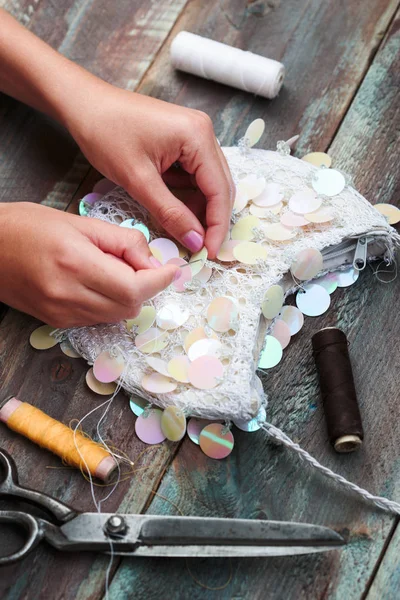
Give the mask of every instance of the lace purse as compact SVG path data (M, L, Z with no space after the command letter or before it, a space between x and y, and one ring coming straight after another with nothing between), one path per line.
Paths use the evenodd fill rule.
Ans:
M146 211L121 188L116 188L89 208L89 216L120 225L138 228L147 236L153 253L162 262L171 260L181 267L182 277L146 305L139 318L127 323L109 324L71 329L68 333L72 345L91 364L108 365L110 361L118 365L119 382L129 394L136 394L153 404L163 408L171 405L182 409L187 416L248 422L258 414L262 405L266 408L267 399L256 373L258 366L269 369L282 354L273 335L277 321L282 321L293 335L303 319L300 310L282 307L284 298L301 287L312 306L311 281L321 289L327 280L313 281L331 271L343 270L343 277L356 277L370 259L380 257L388 263L393 259L395 245L399 245L400 237L384 217L351 186L346 176L337 170L317 166L290 156L288 145L280 144L280 151L255 150L242 141L239 146L224 149L237 189L229 239L224 243L216 261L208 261L205 250L190 258L159 230ZM316 290L325 303L330 295Z

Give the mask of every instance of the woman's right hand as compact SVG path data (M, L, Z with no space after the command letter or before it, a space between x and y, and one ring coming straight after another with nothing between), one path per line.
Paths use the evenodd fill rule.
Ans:
M153 297L171 284L178 268L171 265L159 266L152 256L143 234L138 231L123 228L94 219L81 217L31 203L0 204L0 301L29 314L54 327L68 327L90 325L102 322L117 322L137 315L143 302Z

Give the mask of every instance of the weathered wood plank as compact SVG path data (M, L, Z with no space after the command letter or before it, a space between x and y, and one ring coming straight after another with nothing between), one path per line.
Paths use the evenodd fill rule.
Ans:
M282 362L263 382L270 396L269 419L284 430L328 467L375 492L394 498L400 499L400 478L397 443L400 432L397 377L400 345L400 323L391 316L391 308L398 299L400 288L399 280L388 286L378 283L368 269L352 288L335 292L328 315L315 319L307 319L303 330L291 343ZM290 599L305 598L361 598L378 561L393 523L392 517L370 507L312 471L286 450L269 442L262 432L247 434L235 431L236 448L228 460L221 462L208 460L187 438L160 486L160 494L172 500L185 514L297 520L329 525L349 535L349 544L344 551L306 557L232 561L233 579L226 589L218 592L218 598ZM395 20L330 149L335 164L353 175L358 187L375 201L379 190L385 202L399 202L396 192L400 176L387 148L396 155L394 136L400 122L394 97L399 87L398 20ZM348 335L358 394L366 435L363 450L353 455L337 455L329 446L320 402L316 373L311 351L311 336L323 326L340 326ZM113 580L110 597L120 600L128 599L133 588L138 597L155 598L174 582L170 597L207 598L211 593L199 587L190 577L183 561L175 560L161 561L124 561ZM208 560L189 563L193 574L209 587L220 585L229 578L229 562ZM202 94L199 85L190 79L182 87L179 102ZM174 513L176 508L156 497L149 510L155 513ZM388 559L394 591L398 582L395 547ZM215 114L221 108L214 94ZM376 599L381 596L382 587L377 587ZM364 161L373 155L366 169ZM225 131L231 131L226 120Z
M14 0L0 0L0 5L9 10L35 33L61 52L97 75L121 87L133 90L156 55L187 0L165 0L161 3L149 3L144 0L125 0L111 4L105 0L68 0L62 3L56 3L46 0L40 3ZM59 208L66 207L88 170L88 164L73 141L65 131L50 120L9 98L0 95L0 201L28 201L41 202Z

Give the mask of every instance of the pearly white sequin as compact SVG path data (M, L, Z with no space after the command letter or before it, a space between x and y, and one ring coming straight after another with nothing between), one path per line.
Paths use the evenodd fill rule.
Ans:
M345 179L342 173L334 169L330 169L322 168L315 173L312 180L312 185L314 189L318 194L322 194L331 197L340 194L345 187L346 183ZM317 209L313 209L306 212L312 212Z
M313 212L319 209L323 200L319 199L312 189L307 189L302 191L297 192L290 198L289 203L289 207L291 211L297 214L304 214Z
M265 123L263 119L259 118L251 122L246 131L244 138L246 141L248 146L251 147L255 145L260 139L265 129Z
M232 240L249 241L253 240L255 235L254 229L258 228L260 225L260 220L255 215L249 215L239 220L233 227L231 231L231 236Z
M144 375L141 382L143 389L153 394L158 394L169 393L175 390L177 386L176 382L161 374L157 372L152 373Z
M330 296L326 289L314 283L303 285L303 290L299 290L296 295L296 303L298 307L304 315L313 317L321 315L329 308L330 302Z
M244 264L252 265L256 264L261 261L265 261L268 255L266 248L260 244L253 242L242 242L234 248L233 253L236 259L240 262Z
M182 326L188 319L190 315L189 311L181 307L177 304L170 303L165 305L158 310L156 320L157 324L161 329L168 330L172 330Z
M354 284L358 279L360 272L352 267L351 268L344 270L336 272L337 278L337 283L340 288L348 287Z
M311 248L309 249L305 249L299 252L295 258L291 266L291 271L294 277L303 281L309 280L316 276L322 269L323 265L323 256L319 250Z
M263 228L265 235L269 240L274 241L286 241L294 238L297 234L297 232L291 228L286 227L280 223L274 223Z
M292 336L298 333L302 327L304 323L304 317L301 311L296 307L287 305L283 307L280 313L280 318L289 326L290 332Z
M283 353L282 347L278 340L270 335L265 336L264 346L260 356L258 366L259 369L265 369L272 368L277 365L280 361L282 357Z
M283 200L284 196L284 192L282 186L276 183L267 183L265 187L261 194L254 198L252 202L256 205L260 207L271 207L278 204Z
M221 342L219 340L211 339L202 339L193 343L190 347L188 351L188 358L192 361L201 356L207 355L212 356L218 356L222 346Z
M284 293L282 287L278 285L272 285L266 292L262 304L262 310L263 314L266 319L272 319L278 314L281 309L283 305L284 299Z

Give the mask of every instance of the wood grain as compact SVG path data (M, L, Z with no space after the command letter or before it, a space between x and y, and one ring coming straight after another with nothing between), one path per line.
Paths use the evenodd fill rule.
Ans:
M270 396L269 418L330 468L375 492L394 498L400 498L397 442L399 431L398 383L400 323L388 316L399 295L399 280L389 286L378 283L369 271L364 273L356 286L335 292L327 316L307 320L304 329L291 343L281 364L263 382ZM218 592L218 598L328 598L332 599L361 598L383 550L393 522L390 516L372 508L312 471L286 450L269 442L263 433L246 434L235 431L236 448L230 458L220 463L207 460L187 439L160 485L160 494L170 499L186 514L276 518L313 522L332 526L349 538L346 550L307 557L232 561L233 579L225 590ZM395 202L399 175L387 148L393 148L393 139L399 123L394 95L398 85L397 22L396 20L348 112L330 150L335 164L352 174L360 189L367 193L381 188L385 190L385 201ZM310 340L313 334L322 327L333 325L341 327L348 336L366 437L362 451L350 456L337 455L330 447L325 428ZM114 578L110 598L127 599L132 588L140 597L157 598L172 581L170 573L174 573L175 588L172 597L206 598L210 593L192 580L183 561L124 562ZM195 576L208 586L216 586L229 579L229 563L209 560L190 563ZM156 497L150 508L151 512L175 512L174 507ZM197 82L189 81L183 86L179 99L185 102ZM363 159L371 154L375 157L366 170ZM214 93L215 113L219 110ZM365 127L366 117L371 127Z

